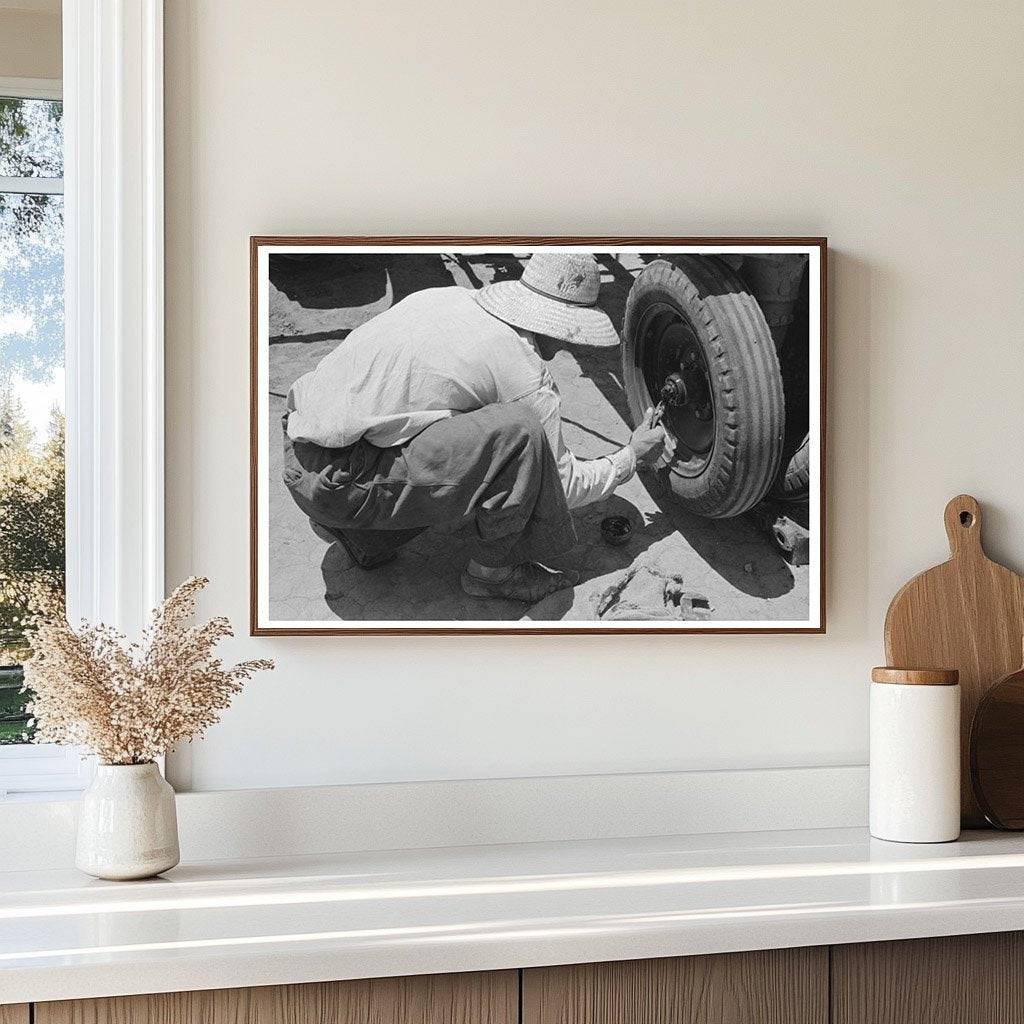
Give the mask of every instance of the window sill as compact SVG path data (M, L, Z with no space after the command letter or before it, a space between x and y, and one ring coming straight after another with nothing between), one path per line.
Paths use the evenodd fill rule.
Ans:
M0 804L13 801L28 802L69 799L88 786L93 774L94 758L82 755L77 749L47 744L14 744L0 746Z

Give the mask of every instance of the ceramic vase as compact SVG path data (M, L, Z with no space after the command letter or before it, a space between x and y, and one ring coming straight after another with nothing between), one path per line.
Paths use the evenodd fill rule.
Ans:
M870 694L870 834L877 839L909 843L936 843L956 840L960 833L960 689L956 670L908 670L880 668L874 670Z
M114 880L127 880L151 877L169 869L179 862L179 850L174 791L162 776L156 764L151 762L137 765L98 765L92 783L81 798L76 855L76 865L81 871L99 878Z

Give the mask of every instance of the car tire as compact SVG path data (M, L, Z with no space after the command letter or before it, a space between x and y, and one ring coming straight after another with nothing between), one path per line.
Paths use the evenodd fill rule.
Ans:
M677 407L667 407L664 423L676 442L675 455L663 472L674 496L691 512L710 518L738 517L764 498L779 472L785 427L783 384L773 339L759 305L740 278L722 261L712 256L682 255L650 263L634 281L626 303L623 327L623 383L634 424L639 423L646 409L657 403L665 372L675 365L677 356L695 399Z
M802 442L790 458L788 463L771 490L771 496L788 502L802 502L807 500L809 496L810 469L809 460L809 435L805 435Z

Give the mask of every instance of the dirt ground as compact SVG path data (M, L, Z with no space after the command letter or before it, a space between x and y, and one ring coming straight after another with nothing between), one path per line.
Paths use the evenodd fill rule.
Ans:
M791 566L749 519L707 520L686 513L675 505L657 474L644 473L623 484L607 501L576 511L578 546L551 564L577 569L583 582L528 609L522 603L471 598L462 593L458 579L468 557L460 534L446 527L433 527L402 548L396 560L370 572L354 565L341 545L316 532L294 503L281 480L280 420L290 383L313 367L357 325L418 288L454 284L476 288L493 280L519 276L519 262L507 257L404 257L390 267L372 262L342 283L325 272L321 280L296 264L286 295L271 286L269 506L270 616L275 621L317 622L335 620L594 620L596 597L632 566L648 566L681 578L687 590L707 597L711 620L804 620L808 616L809 568ZM566 345L548 365L560 388L566 444L580 457L598 457L621 447L629 438L628 412L620 381L620 349L584 349ZM635 256L604 260L601 304L618 327L630 284L643 265ZM599 521L613 513L629 515L635 527L630 541L622 547L610 547L600 538Z

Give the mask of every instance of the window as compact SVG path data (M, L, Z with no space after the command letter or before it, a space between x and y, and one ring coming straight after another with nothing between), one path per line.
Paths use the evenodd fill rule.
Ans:
M67 415L65 474L52 471L32 494L31 545L22 542L15 553L38 586L65 592L69 616L107 624L137 636L147 615L163 595L163 190L162 1L115 4L62 0L63 83L0 78L0 98L16 101L0 139L4 162L0 174L0 371L17 393L25 419L36 423L26 460L54 453L60 439L48 441L49 412L65 376ZM35 799L86 785L92 766L75 751L19 741L0 744L0 799ZM0 713L8 740L21 740L27 724L14 681L17 657L8 656L0 683ZM43 528L59 523L63 492L67 494L66 534ZM9 651L19 640L17 623L12 621L3 642ZM16 300L16 280L31 300Z
M63 110L51 84L26 84L14 91L0 81L0 797L8 790L78 787L80 776L75 753L48 746L28 747L33 727L24 705L30 696L22 692L22 662L30 653L24 628L27 616L63 605L65 582L64 336L63 296L64 282Z

